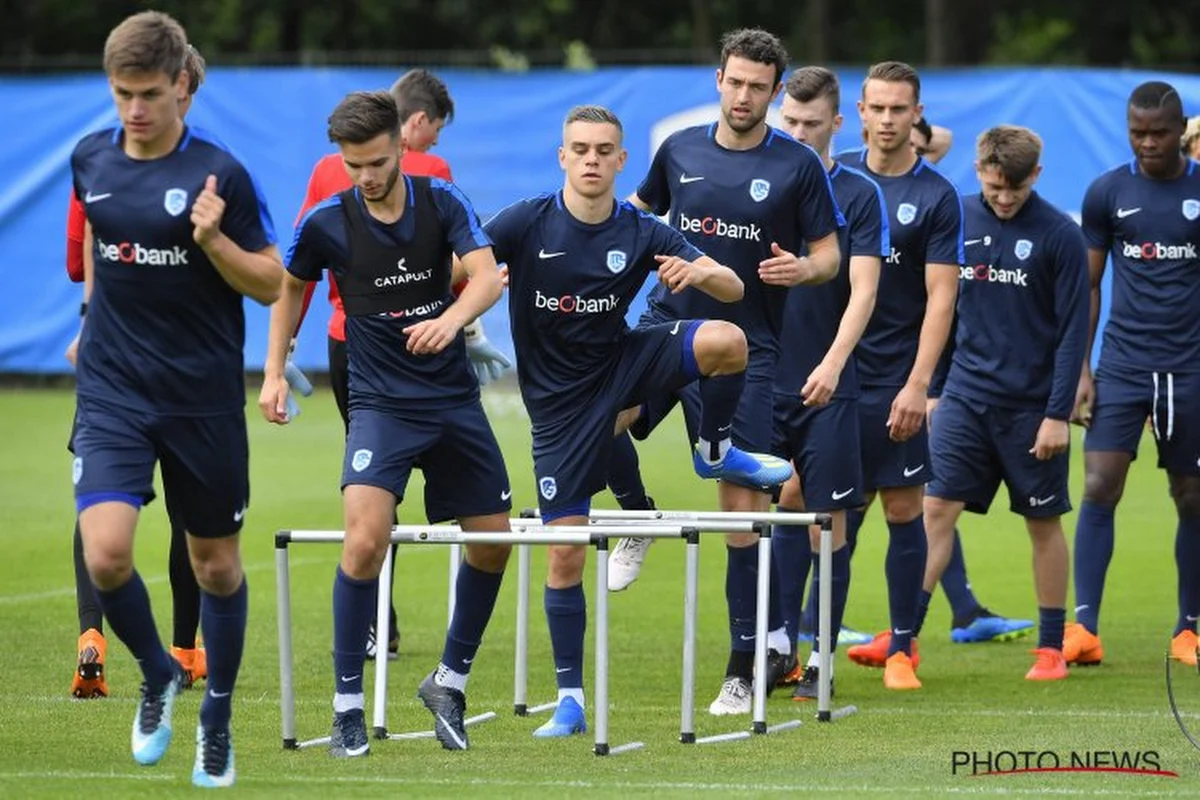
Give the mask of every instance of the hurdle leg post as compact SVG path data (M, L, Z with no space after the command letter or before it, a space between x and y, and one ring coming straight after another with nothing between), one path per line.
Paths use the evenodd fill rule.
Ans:
M455 543L449 546L448 591L448 604L447 631L452 623L456 602L456 586L458 573L461 565L462 549L460 544Z
M769 591L771 576L771 525L757 522L758 542L758 568L755 651L754 663L755 677L753 684L753 715L752 732L758 734L767 734L766 711L767 679L767 652L769 601Z
M596 606L595 705L596 703L594 753L599 756L609 755L608 728L608 656L608 567L609 545L607 537L600 536L595 539L596 559Z
M699 531L693 528L686 531L686 551L683 634L683 649L680 742L684 744L694 744L696 740L694 720L696 639L698 595L699 544L700 538Z
M819 613L817 639L819 650L818 670L819 674L817 721L831 722L832 648L831 636L832 596L832 517L824 514L820 520L819 551L819 561L818 566L820 583L819 602Z
M393 550L389 542L378 579L375 628L376 636L375 677L373 701L373 734L376 739L388 739L386 720L388 657L387 643L390 632L388 627L389 623L390 589L392 572L394 568Z
M279 651L282 739L284 749L297 749L295 721L294 668L290 608L290 580L289 553L290 531L278 531L275 538L275 547L277 610L277 624Z
M513 707L515 716L526 716L528 708L527 703L528 643L530 576L531 553L529 544L521 544L516 546L518 567L514 682L514 696Z

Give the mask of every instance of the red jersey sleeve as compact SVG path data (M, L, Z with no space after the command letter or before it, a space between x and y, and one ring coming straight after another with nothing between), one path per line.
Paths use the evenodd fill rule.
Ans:
M83 204L72 190L69 199L66 236L67 240L67 250L66 269L71 280L76 283L83 282L85 278L84 269L83 243L85 238L86 220L86 214Z
M314 167L309 180L305 197L294 224L298 226L306 213L323 200L349 188L351 183L343 167L341 156L337 154L330 154L321 158ZM293 336L297 336L309 309L317 284L309 283L306 287L299 319Z

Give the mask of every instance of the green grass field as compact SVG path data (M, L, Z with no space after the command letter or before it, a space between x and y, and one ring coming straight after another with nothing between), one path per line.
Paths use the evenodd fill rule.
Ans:
M865 796L970 794L1158 796L1199 792L1200 755L1182 736L1166 705L1162 658L1175 616L1174 512L1148 438L1118 515L1118 541L1104 604L1105 664L1050 686L1025 682L1032 643L951 645L947 603L936 596L922 642L922 692L886 692L879 672L859 668L838 653L836 704L856 704L860 713L827 726L814 721L812 705L793 703L785 692L768 702L769 721L803 717L803 727L774 736L698 748L678 744L683 547L662 542L653 549L640 582L611 599L611 744L641 739L646 749L602 760L591 754L591 736L539 742L529 734L541 721L511 716L516 573L507 581L469 686L469 713L495 709L498 719L473 729L469 753L446 753L432 740L374 743L371 758L335 763L320 749L292 752L281 749L272 533L281 528L340 528L341 427L328 390L317 390L297 422L283 429L268 426L250 405L253 502L242 541L252 600L247 645L235 702L234 732L240 793L316 797L400 794L462 797L465 791L497 796L761 794L804 790ZM0 796L161 796L189 790L199 692L188 692L176 707L176 743L156 768L137 768L129 753L129 731L140 676L126 650L110 638L108 700L80 702L68 698L77 634L72 578L70 458L64 448L75 399L69 391L0 392L0 545ZM439 658L447 604L447 553L434 547L402 551L396 589L404 639L390 675L389 723L393 730L428 728L428 715L414 697L416 685ZM331 712L331 587L337 548L310 544L292 551L292 588L300 737L327 735ZM1010 615L1036 617L1027 535L1002 496L989 516L964 520L964 540L973 586L985 604ZM1161 766L1180 778L1068 773L976 777L951 772L954 751L1054 751L1065 761L1080 751L1156 752ZM719 686L727 653L723 549L713 539L702 551L697 689L699 736L750 725L707 716L706 708ZM662 428L640 452L649 490L661 508L713 508L716 490L693 477L680 423ZM846 623L869 631L887 622L883 566L886 531L877 509L862 530ZM507 457L517 508L534 502L528 423L515 395L503 389L486 392L488 410ZM165 640L170 635L166 522L161 501L143 513L136 553ZM539 589L544 560L535 552L530 643L530 702L553 698L553 672ZM1187 687L1182 705L1200 713L1200 692ZM1083 466L1076 451L1072 498L1078 501ZM404 504L402 521L423 521L419 505ZM596 505L615 507L607 494Z

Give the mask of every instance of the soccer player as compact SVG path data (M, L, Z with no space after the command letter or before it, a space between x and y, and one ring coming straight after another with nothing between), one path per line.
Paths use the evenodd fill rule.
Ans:
M436 144L441 130L454 117L454 103L447 87L437 76L424 69L412 69L393 82L390 92L399 108L403 149L400 168L405 175L435 177L448 181L452 180L450 167L444 159L427 151ZM349 428L348 392L348 373L344 308L335 277L328 274L328 298L333 310L328 326L328 355L330 383L338 410L347 432ZM313 168L296 224L318 203L352 187L340 153L331 153L321 158ZM481 385L497 378L510 364L507 358L492 346L483 333L481 321L475 320L464 328L470 358ZM390 629L387 644L388 658L397 658L400 640L395 602L390 607ZM297 335L318 283L310 282L306 283ZM377 648L373 617L366 646L367 658L374 659Z
M767 108L780 91L788 56L777 36L759 29L742 29L724 36L716 79L721 111L717 122L676 132L659 147L648 173L631 199L639 207L670 216L671 223L697 247L736 270L746 286L743 301L723 307L697 292L671 293L662 285L652 292L644 324L710 317L732 321L745 331L749 346L749 364L733 430L736 444L745 450L768 451L772 443L773 388L785 299L790 286L822 283L836 275L840 257L836 230L842 222L824 166L814 151L766 124ZM732 650L720 692L708 710L715 715L750 713L755 637L757 563L755 534L728 535L726 589ZM698 441L699 386L691 385L678 392L649 398L631 432L641 439L681 400L690 442ZM770 487L729 478L720 482L718 502L723 511L767 511L771 502ZM770 672L781 677L794 669L793 646L773 613ZM626 568L635 575L641 559Z
M201 623L207 650L208 686L201 704L192 782L201 786L229 786L235 778L230 728L231 699L244 645L248 592L239 552L239 535L249 505L248 450L244 414L244 295L268 305L278 297L281 267L268 211L255 182L244 166L207 133L184 125L178 108L189 87L184 65L187 42L183 28L168 15L148 10L128 18L111 31L104 48L104 66L122 125L83 137L70 158L76 195L83 199L95 240L94 289L79 351L73 481L87 567L109 626L140 664L144 680L132 731L132 756L142 765L160 761L172 737L172 709L186 677L159 640L146 588L133 563L134 533L140 508L154 497L153 469L160 462L164 486L186 528L193 569L201 589Z
M782 482L793 470L780 460L745 452L731 443L730 430L746 375L747 345L743 333L731 322L685 319L629 330L624 320L629 305L649 274L656 270L661 284L670 293L699 292L721 304L740 301L745 287L733 271L699 252L679 232L614 196L614 181L626 161L621 123L607 108L581 105L566 115L559 161L566 175L562 191L520 201L503 210L485 225L499 260L509 265L510 313L520 389L533 426L533 457L542 520L551 524L587 524L592 495L603 488L618 415L652 395L699 381L703 405L693 468L702 478L731 478L759 486ZM582 578L586 547L550 547L545 602L560 695L554 716L533 734L538 737L568 736L586 730L582 673L586 612Z
M1113 298L1095 379L1086 360L1083 366L1074 418L1089 426L1084 441L1086 480L1076 525L1074 554L1076 622L1067 628L1063 652L1069 664L1098 665L1104 656L1099 632L1099 614L1107 568L1113 552L1115 511L1148 416L1158 447L1158 466L1166 471L1178 518L1175 542L1179 607L1170 650L1175 659L1196 665L1196 621L1200 614L1200 393L1200 283L1196 279L1200 233L1200 165L1180 154L1185 121L1179 94L1167 83L1152 80L1134 88L1127 105L1128 134L1135 160L1107 171L1088 186L1082 209L1083 232L1087 244L1091 291L1090 341L1095 335L1105 261L1111 255L1113 270Z
M207 676L206 651L196 638L200 617L200 591L188 556L185 527L173 509L173 499L169 494L166 501L171 528L171 542L169 554L169 575L172 594L173 632L171 654L185 669L185 687ZM108 692L105 670L107 643L103 634L103 616L84 561L82 540L77 519L74 534L74 558L77 610L79 624L78 655L71 688L72 696L82 699L106 697ZM80 308L81 328L66 351L66 358L74 366L91 293L93 277L93 241L84 206L72 191L70 195L67 230L67 272L72 281L84 283L84 298ZM188 44L184 71L188 77L187 95L180 101L180 118L185 117L195 93L204 81L205 61L196 48Z
M781 110L784 131L816 151L829 174L836 201L847 223L839 230L841 261L837 278L822 285L796 287L788 295L780 338L781 353L775 379L775 454L794 462L797 474L782 487L778 510L826 512L833 516L832 642L836 645L848 594L851 555L846 540L846 510L862 506L862 468L859 460L858 377L853 353L873 310L882 261L890 252L886 209L880 187L860 171L834 161L830 152L832 137L842 126L839 80L830 69L808 65L793 72L787 79ZM789 642L797 642L805 581L811 562L814 588L817 584L818 543L803 526L776 525L772 537L774 574ZM816 640L807 664L790 677L797 683L794 699L816 698L819 656Z
M467 531L507 531L511 494L502 455L482 408L477 381L468 364L461 329L498 300L503 288L489 242L467 198L455 186L437 178L406 176L401 170L400 115L392 95L379 91L347 94L329 117L328 136L338 147L353 187L317 204L301 221L289 250L281 300L273 310L260 408L271 423L287 424L285 363L289 342L298 320L305 282L317 282L326 266L335 272L345 309L349 375L349 422L342 481L346 535L333 587L335 695L330 753L336 757L360 757L369 751L363 707L363 673L366 640L377 597L379 572L388 547L395 511L415 465L425 473L425 513L431 524L454 519ZM464 720L466 687L471 666L495 604L509 552L509 545L470 545L456 583L456 604L439 665L421 683L417 694L433 716L436 736L446 750L466 750L469 744ZM450 294L451 261L456 254L471 278L457 300Z
M924 421L929 385L951 328L963 248L961 201L952 183L915 153L910 143L912 124L921 114L919 74L907 64L888 60L870 67L857 108L869 136L866 148L839 155L838 160L862 170L879 184L887 202L891 250L882 269L875 309L856 354L861 392L859 403L864 493L867 508L879 493L890 533L886 569L892 630L876 635L870 643L848 648L848 656L857 663L884 668L884 685L891 690L920 689L915 670L919 658L911 642L926 559L926 538L922 521L922 490L931 472ZM848 536L854 537L866 510L848 515Z
M1069 423L1087 336L1087 266L1082 234L1072 219L1033 191L1040 172L1041 139L1030 129L1003 124L983 132L977 140L975 165L982 192L964 199L964 231L967 261L961 272L955 345L941 395L930 420L930 446L934 477L926 489L924 511L928 556L915 633L919 634L931 595L952 552L956 521L964 509L985 514L1002 480L1008 486L1011 510L1024 517L1033 546L1033 570L1040 617L1037 659L1025 678L1040 681L1065 679L1068 673L1062 650L1069 558L1060 515L1070 510L1068 478Z

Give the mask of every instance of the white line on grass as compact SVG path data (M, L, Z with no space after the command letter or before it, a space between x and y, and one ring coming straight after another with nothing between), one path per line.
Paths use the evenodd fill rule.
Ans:
M239 784L296 785L433 786L454 787L458 786L520 788L621 790L694 791L729 793L764 792L838 792L842 793L927 795L931 793L976 796L998 795L1069 796L1137 796L1148 797L1175 796L1175 792L1129 788L1116 790L1063 787L1014 787L980 783L962 786L928 785L923 786L855 785L844 783L820 784L808 781L791 784L643 781L570 780L566 781L489 778L430 778L391 776L294 776L282 775L275 777L238 775ZM0 781L92 781L97 780L178 782L178 775L144 772L22 771L18 772L0 772Z

